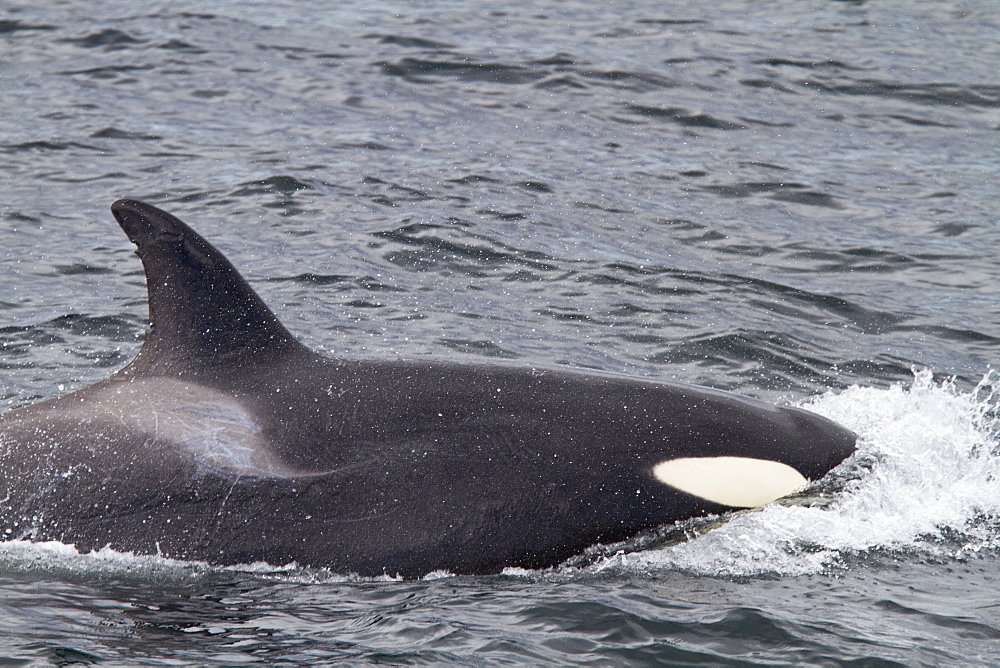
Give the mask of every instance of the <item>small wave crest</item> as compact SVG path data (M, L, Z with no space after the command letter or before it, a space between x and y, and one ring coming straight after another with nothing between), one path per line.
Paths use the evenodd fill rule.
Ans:
M0 541L0 573L41 573L64 577L82 576L86 578L173 581L210 580L226 577L261 579L300 583L321 583L356 581L387 581L395 578L364 578L335 574L325 569L306 568L293 563L280 566L259 562L229 566L214 566L202 561L179 560L156 555L142 555L114 550L108 547L90 552L81 552L73 545L57 541L35 542L20 540Z

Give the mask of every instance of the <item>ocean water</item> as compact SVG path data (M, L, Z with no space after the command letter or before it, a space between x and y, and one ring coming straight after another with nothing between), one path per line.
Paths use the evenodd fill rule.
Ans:
M801 498L754 511L660 528L624 545L598 546L558 568L475 578L435 572L420 580L368 579L277 563L228 568L106 551L84 555L64 544L0 543L0 661L11 665L299 663L992 665L1000 662L1000 220L999 13L992 2L565 2L559 3L355 2L85 3L4 3L0 15L0 411L89 385L126 363L140 347L147 312L142 268L107 208L118 197L145 199L176 213L224 251L295 334L330 354L525 360L699 383L812 409L858 432L859 452Z

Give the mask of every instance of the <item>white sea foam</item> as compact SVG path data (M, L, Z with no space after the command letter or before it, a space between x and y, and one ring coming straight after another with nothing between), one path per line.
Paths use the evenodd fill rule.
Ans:
M324 569L304 568L294 563L277 566L263 562L258 562L221 567L199 561L174 559L156 555L143 555L106 548L89 552L79 552L75 546L56 541L36 542L13 540L0 542L0 571L25 572L42 572L58 574L80 574L101 577L123 577L136 576L145 579L151 576L175 580L205 577L221 573L243 574L259 578L276 578L283 581L313 583L320 582L339 582L361 580L385 580L393 578L363 578L336 574Z
M120 552L107 548L87 553L80 553L75 546L56 541L36 542L12 540L0 542L0 569L7 571L34 571L89 573L101 575L136 573L169 573L180 576L200 574L209 566L200 562L187 562L154 555L138 555Z
M937 557L960 558L971 552L1000 547L1000 417L1000 374L991 370L973 392L959 391L951 381L935 382L930 371L918 371L909 387L899 385L886 389L858 387L824 395L804 403L803 407L831 418L859 433L858 452L833 473L850 479L828 507L770 505L758 511L741 514L723 526L680 545L606 558L592 567L596 571L682 569L701 574L737 575L818 573L842 561L844 557L874 550L916 551Z

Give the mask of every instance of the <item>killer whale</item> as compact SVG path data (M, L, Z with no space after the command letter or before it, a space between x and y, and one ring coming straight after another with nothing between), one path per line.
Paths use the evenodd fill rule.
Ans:
M322 356L298 342L219 251L175 216L134 199L114 202L111 213L136 247L146 273L150 321L143 347L131 363L104 380L75 392L0 415L0 538L61 541L84 551L103 548L226 564L263 562L330 568L335 572L416 577L436 570L478 574L498 572L508 567L551 567L593 545L624 540L646 529L699 515L765 504L821 477L855 451L855 434L819 415L709 388L558 367L420 360L359 359Z

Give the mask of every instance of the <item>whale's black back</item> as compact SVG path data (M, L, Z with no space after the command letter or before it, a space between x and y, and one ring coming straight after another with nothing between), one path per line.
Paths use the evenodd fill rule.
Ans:
M730 507L672 481L667 485L654 471L658 465L684 458L743 458L781 463L810 479L820 478L854 451L854 435L825 418L717 390L558 367L324 357L299 344L217 249L173 216L145 203L123 200L112 205L113 214L136 245L146 271L151 321L145 345L132 363L108 379L72 394L0 416L1 526L8 538L57 539L88 550L101 547L226 563L261 561L329 567L343 573L419 575L437 569L484 574L512 566L549 567L593 544L627 538L644 529Z

